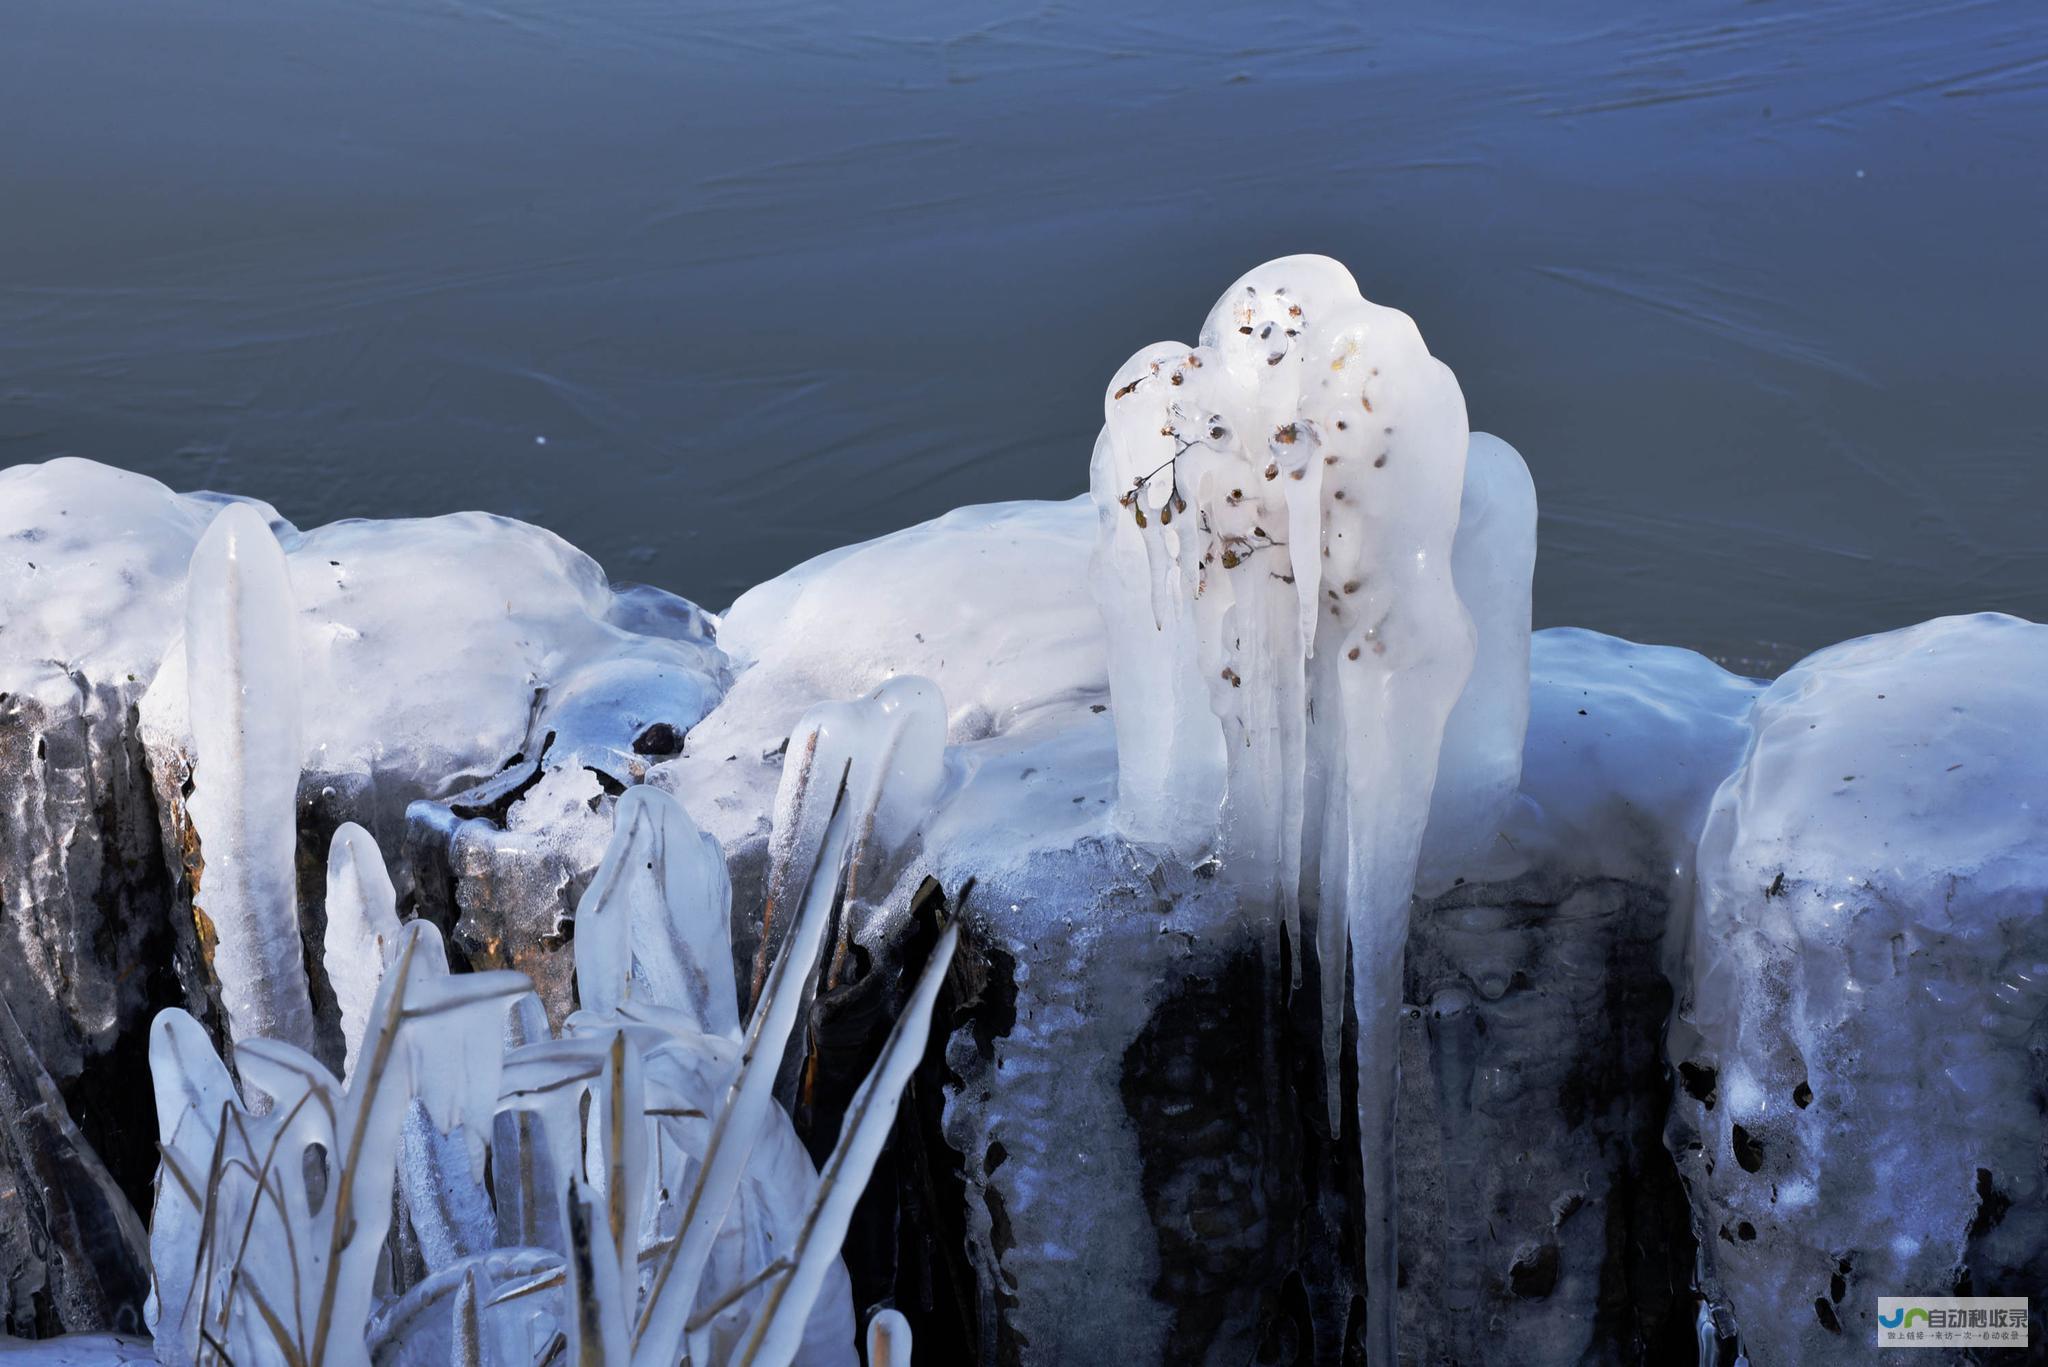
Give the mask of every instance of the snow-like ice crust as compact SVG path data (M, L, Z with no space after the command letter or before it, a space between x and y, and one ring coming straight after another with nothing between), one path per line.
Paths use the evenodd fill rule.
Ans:
M1644 645L1577 628L1554 628L1532 633L1532 688L1519 794L1501 823L1502 842L1478 852L1458 871L1467 881L1502 880L1531 867L1549 867L1568 877L1614 877L1667 887L1680 902L1690 897L1695 846L1716 788L1739 761L1749 741L1747 716L1764 683L1728 672L1696 652L1675 647Z
M33 693L45 687L74 688L73 675L113 681L132 676L146 684L180 629L189 556L225 500L217 495L178 495L153 479L81 459L64 459L0 469L0 629L7 647L0 654L0 694ZM250 503L266 520L285 527L268 504Z
M955 742L1010 730L1037 708L1104 687L1101 625L1091 606L1086 546L1087 504L1079 499L1063 503L1020 502L963 508L905 531L819 556L741 596L720 619L719 640L739 674L717 721L756 715L777 717L783 731L813 700L859 697L891 676L908 673L930 679L952 703L947 734Z
M2039 684L2048 674L2048 627L1987 614L1943 619L1835 646L1807 658L1769 687L1751 716L1748 755L1718 791L1698 847L1698 906L1673 1049L1694 1083L1678 1100L1704 1150L1680 1149L1713 1275L1757 1363L1863 1361L1879 1294L1947 1294L1960 1270L2022 1269L2048 1246L2038 1089L2043 1016L2048 1012L2048 919L2042 912L2048 842L2048 719Z
M371 828L381 841L393 841L405 799L454 792L488 775L527 744L537 723L556 734L561 748L587 750L585 760L624 770L636 732L633 692L643 684L700 696L698 716L716 701L723 662L706 641L683 634L647 634L615 624L614 615L641 628L649 624L638 598L613 593L596 563L545 530L480 512L427 519L343 522L283 537L297 619L306 773L390 790L388 819ZM186 669L174 650L151 686L142 708L145 731L157 744L174 745L190 730Z

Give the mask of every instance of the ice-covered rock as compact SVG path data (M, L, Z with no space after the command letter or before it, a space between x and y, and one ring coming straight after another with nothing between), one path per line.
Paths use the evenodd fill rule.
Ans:
M18 1026L10 1002L0 996L0 1333L40 1336L105 1328L139 1330L147 1284L147 1238L128 1201L73 1122L58 1091Z
M133 1194L142 1193L155 1160L147 1134L124 1124L152 1010L182 999L171 966L171 925L161 913L167 883L146 761L136 735L133 710L178 634L191 552L224 501L213 495L179 495L148 478L75 458L0 469L0 940L0 987L32 1049L70 1099L82 1126Z
M355 821L392 857L397 896L452 929L451 949L477 966L519 966L556 991L548 998L558 1018L568 1010L569 966L560 931L610 837L610 799L681 742L723 690L725 665L696 608L650 589L612 591L595 562L540 528L477 512L423 520L351 521L281 537L296 613L302 740L298 797L298 882L323 1058L339 1067L341 1041L331 988L320 971L326 850L336 828ZM141 703L141 721L170 848L181 852L186 884L202 876L206 853L192 830L183 799L192 774L192 718L183 650L172 650Z
M1266 1299L1297 1264L1291 1238L1301 1202L1295 1147L1298 1116L1275 1069L1266 940L1207 862L1182 861L1124 841L1107 823L1115 788L1115 735L1108 717L1084 714L1064 727L964 746L964 782L928 824L918 878L932 877L956 899L965 939L941 1073L943 1111L927 1118L932 1167L948 1172L941 1230L967 1257L966 1324L920 1332L920 1342L945 1343L956 1332L981 1362L1227 1362L1248 1360L1259 1345ZM1305 1268L1319 1288L1337 1269Z
M1355 1152L1322 1136L1316 1012L1306 994L1285 1011L1270 996L1263 936L1213 866L1124 841L1105 817L1116 795L1115 736L1107 718L1082 710L952 752L959 777L926 827L922 860L905 875L972 892L958 909L965 931L941 1116L927 1124L927 1167L957 1174L963 1198L942 1236L966 1244L969 1288L923 1287L938 1312L919 1333L1002 1360L1055 1363L1101 1356L1147 1362L1336 1361L1359 1336ZM1660 1142L1666 1109L1664 936L1690 878L1679 877L1716 784L1738 759L1756 686L1691 653L1561 630L1537 634L1523 780L1498 849L1480 850L1415 917L1403 992L1401 1351L1420 1360L1515 1363L1635 1362L1691 1340L1693 1254L1678 1177ZM966 1302L965 1328L933 1322Z
M1945 619L1824 649L1781 677L1756 705L1744 762L1719 790L1698 849L1699 896L1673 1049L1684 1079L1671 1141L1693 1195L1709 1291L1757 1367L1866 1360L1879 1295L2033 1294L2048 1273L2048 1179L2041 1164L2048 1071L2048 754L2041 680L2048 675L2048 627L1989 614Z
M879 539L817 557L744 594L720 620L719 641L735 673L730 692L690 735L679 756L657 767L650 779L676 794L702 829L718 839L728 855L738 905L759 905L765 893L767 838L790 738L802 714L819 701L857 699L892 678L911 674L930 680L947 702L946 739L956 743L1011 733L1044 715L1106 705L1104 632L1087 585L1093 516L1085 499L972 506ZM754 958L757 926L735 924L735 941L744 956Z
M1407 952L1400 1135L1403 1359L1507 1364L1664 1362L1692 1349L1694 1254L1684 1192L1661 1140L1669 1091L1663 1032L1673 994L1661 967L1683 930L1692 848L1716 786L1738 760L1748 735L1744 720L1759 687L1686 650L1641 646L1586 631L1535 632L1530 711L1519 793L1494 842L1449 868L1451 887L1417 908Z

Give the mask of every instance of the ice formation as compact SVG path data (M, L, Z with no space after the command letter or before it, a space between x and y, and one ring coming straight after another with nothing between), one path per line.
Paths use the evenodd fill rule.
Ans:
M220 983L230 1031L238 1044L265 1037L311 1049L315 1029L297 921L296 814L301 749L298 624L283 551L262 516L247 505L235 504L221 510L193 553L187 590L184 658L192 696L193 788L187 809L205 856L204 879L195 893L195 910Z
M1426 896L1441 891L1477 859L1501 852L1500 825L1518 790L1530 704L1531 592L1536 552L1537 505L1533 482L1518 452L1496 436L1474 431L1468 445L1452 567L1457 594L1474 619L1476 644L1472 673L1447 721L1418 872L1418 891Z
M290 593L299 617L297 668L303 693L301 767L389 850L398 847L405 804L418 797L448 795L498 772L513 755L540 756L595 766L622 783L636 782L653 742L644 729L685 713L686 726L708 711L721 690L723 663L690 605L651 590L613 591L596 563L543 529L476 512L429 519L343 522L282 536ZM143 707L143 726L157 748L174 751L190 734L192 713L185 657L174 653L152 684Z
M911 1329L902 1314L892 1308L877 1313L870 1322L867 1334L867 1361L870 1367L909 1367L911 1360Z
M657 590L621 589L547 533L483 515L296 531L259 505L188 495L75 461L0 474L0 904L16 954L0 956L0 1143L0 1276L11 1326L116 1326L141 1235L63 1104L93 1097L138 1012L179 999L149 1033L165 1145L153 1227L155 1349L104 1335L0 1356L59 1362L849 1364L856 1304L909 1309L926 1353L1000 1362L1323 1360L1348 1351L1362 1291L1369 1357L1464 1361L1858 1360L1876 1294L2031 1288L2048 1275L2048 1191L2038 1167L2048 961L2041 916L2043 628L2001 617L1950 619L1824 651L1767 689L1683 651L1528 625L1534 490L1512 447L1466 428L1456 385L1402 316L1366 303L1334 262L1290 257L1234 285L1194 346L1148 347L1111 383L1087 501L974 508L815 560L745 595L719 623ZM1309 1055L1335 1065L1348 958L1359 1030L1359 1148L1333 1144ZM907 1361L910 1322L884 1309L866 1324L870 1363ZM872 1171L888 1183L881 1223L853 1208ZM95 955L154 965L146 989L124 984ZM1280 965L1317 982L1296 1007Z
M2039 681L2048 675L2048 627L1989 614L1940 620L1822 650L1779 678L1755 706L1747 758L1720 788L1698 849L1699 900L1673 1046L1683 1081L1673 1147L1694 1194L1711 1293L1728 1308L1756 1363L1864 1361L1879 1296L2037 1285L2048 1262L2048 1191L2041 1166L2040 1054L2048 1011L2048 922L2042 918L2048 782Z
M379 849L367 831L353 823L345 823L334 832L327 868L324 958L339 1014L344 1046L344 1080L353 1072L371 1016L373 999L397 949L400 931L395 890Z
M1140 351L1111 381L1090 483L1102 521L1100 560L1119 577L1108 619L1120 646L1110 674L1117 713L1165 706L1169 719L1120 729L1120 807L1132 832L1177 829L1189 791L1207 799L1209 753L1223 753L1221 837L1225 863L1257 904L1272 907L1293 940L1305 888L1316 906L1328 1110L1333 1132L1341 1127L1335 1061L1341 1048L1347 947L1358 1023L1360 1132L1366 1173L1368 1314L1374 1361L1394 1360L1393 1106L1401 967L1412 893L1446 722L1473 668L1474 626L1453 585L1453 549L1469 434L1460 389L1405 315L1364 301L1348 271L1324 257L1291 257L1257 268L1226 291L1204 325L1199 347L1163 344ZM1209 718L1186 696L1190 665L1207 690Z
M663 791L642 785L627 790L619 799L614 814L616 834L577 908L574 950L582 1009L601 1014L617 1011L632 999L682 1013L699 1033L739 1039L740 1028L731 954L730 886L722 850L692 824L683 809Z
M724 690L725 664L695 607L654 589L612 589L595 563L543 530L478 512L422 520L338 523L311 531L279 530L295 613L301 725L296 803L304 842L323 849L339 825L357 823L389 854L395 895L451 927L451 950L474 965L519 968L533 977L557 1023L568 1011L573 974L558 935L610 837L610 799L673 751ZM183 789L191 770L194 724L186 649L172 649L141 700L139 716L166 847L182 855L183 882L203 884L212 860L203 834L190 829ZM307 965L320 1018L314 1053L331 1067L342 1067L342 1041L324 1004L335 991L317 954ZM301 887L302 919L316 941L324 912L324 887Z
M729 693L692 733L682 753L658 767L651 779L678 795L698 824L724 846L739 889L766 875L767 835L790 737L804 711L822 700L859 698L892 678L910 674L929 680L948 702L944 739L956 744L1026 732L1100 700L1106 685L1102 621L1088 589L1089 504L1079 499L1061 503L1015 503L969 507L867 543L820 556L743 595L720 620L719 644L729 655L735 677Z
M789 816L807 831L820 811L825 835L807 853L790 885L801 908L743 1039L738 1028L724 862L669 796L643 786L618 802L616 838L581 907L577 964L584 1007L551 1039L525 976L499 971L449 976L439 934L423 921L397 927L375 842L361 828L343 827L330 854L328 973L343 1007L351 1069L345 1086L301 1047L245 1037L235 1053L244 1084L267 1105L246 1107L201 1026L182 1010L160 1015L151 1042L165 1160L151 1236L156 1274L149 1315L163 1362L462 1362L507 1366L544 1360L557 1333L570 1363L845 1364L853 1355L854 1323L837 1252L922 1048L958 931L947 929L897 1020L822 1172L814 1175L772 1089L860 843L898 828L937 762L944 717L930 684L899 679L865 703L810 719L805 734L846 762ZM376 1289L396 1185L421 1262L394 1300ZM486 1147L494 1150L495 1199L477 1178ZM507 1229L536 1244L493 1247Z

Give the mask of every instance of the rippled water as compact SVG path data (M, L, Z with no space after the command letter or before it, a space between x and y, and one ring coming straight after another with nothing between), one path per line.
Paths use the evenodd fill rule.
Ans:
M1372 297L1408 310L1464 383L1475 426L1507 435L1529 458L1545 509L1537 616L1697 647L1752 668L1774 668L1816 644L1945 612L1988 607L2048 617L2039 324L2048 307L2040 244L2048 212L2048 12L2037 3L1267 4L1216 12L1190 5L692 4L685 0L125 0L9 0L0 37L0 462L90 454L170 481L260 493L297 521L485 507L546 523L628 578L656 581L714 605L808 554L977 500L1080 491L1105 379L1140 344L1192 333L1220 288L1261 258L1310 249L1346 259Z

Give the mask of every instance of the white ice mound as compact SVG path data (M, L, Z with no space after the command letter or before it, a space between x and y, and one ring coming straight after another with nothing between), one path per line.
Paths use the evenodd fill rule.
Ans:
M0 652L0 694L34 692L45 687L73 690L73 674L108 682L132 675L145 684L179 629L187 563L198 540L226 500L210 494L181 495L144 476L73 458L0 469L0 632L7 648ZM289 531L266 504L250 503L266 519Z
M1086 557L1072 553L1086 544L1087 506L1079 499L1061 503L1023 502L966 507L900 532L814 558L743 595L721 619L720 642L741 672L723 714L780 713L784 728L815 699L859 697L890 677L910 672L932 680L952 704L948 731L955 742L1013 728L1021 715L1060 698L1103 689L1101 629L1089 604Z
M1879 1294L1940 1295L1972 1282L1984 1293L2037 1284L2048 1238L2048 1191L2040 1161L2048 975L2048 706L2048 627L1990 614L1939 620L1822 650L1780 678L1756 705L1747 760L1720 788L1699 846L1697 914L1674 1045L1685 1083L1679 1111L1698 1147L1674 1143L1700 1218L1703 1248L1753 1362L1863 1361Z
M700 825L728 847L763 832L780 776L783 748L805 711L819 701L861 697L892 678L913 674L933 681L947 702L947 739L954 743L1028 730L1103 702L1106 686L1102 624L1088 589L1088 555L1093 519L1085 500L976 505L861 545L821 555L744 594L721 619L718 638L737 675L726 698L691 734L684 756L660 771Z
M1571 878L1616 878L1669 888L1682 901L1689 894L1695 846L1715 790L1739 762L1749 742L1748 714L1764 683L1730 673L1698 653L1677 647L1644 645L1578 628L1555 628L1533 633L1530 711L1518 801L1503 824L1504 839L1456 870L1469 882L1502 880L1530 867L1550 867Z
M515 753L532 756L551 732L555 749L626 779L645 764L632 753L639 729L679 713L692 722L716 701L723 662L679 601L660 594L676 611L651 613L645 591L614 593L596 563L546 530L480 512L427 519L343 522L283 538L296 612L305 773L335 787L375 789L375 820L359 815L388 848L396 848L405 801L458 791L495 772ZM181 747L191 731L185 660L174 650L142 702L143 729L152 750Z

